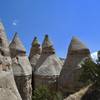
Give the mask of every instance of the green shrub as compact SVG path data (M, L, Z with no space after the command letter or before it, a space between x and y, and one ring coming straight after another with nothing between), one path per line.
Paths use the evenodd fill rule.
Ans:
M33 91L33 99L31 100L63 100L61 93L56 92L49 90L46 86L42 86L38 88Z
M93 62L91 59L89 59L85 61L82 65L82 73L80 77L80 79L81 81L87 83L85 82L92 83L93 83L100 86L100 64L98 63Z

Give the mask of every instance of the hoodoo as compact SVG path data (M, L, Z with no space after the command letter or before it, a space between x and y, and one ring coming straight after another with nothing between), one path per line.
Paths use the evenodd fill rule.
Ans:
M32 46L30 51L29 58L32 68L32 87L34 91L34 73L36 65L40 57L41 51L40 45L38 41L37 37L35 37L32 43Z
M0 100L22 100L16 86L15 81L13 76L12 67L12 62L10 57L9 46L5 31L3 24L0 22Z
M37 37L35 37L32 43L32 46L30 52L29 59L32 66L33 72L35 69L35 67L37 62L40 57L41 51L40 45L38 41Z
M34 76L35 80L35 88L43 85L49 86L51 87L55 85L53 84L57 84L57 79L60 73L62 67L62 63L58 57L56 56L55 51L52 44L49 39L48 35L45 35L45 38L42 45L42 52L40 57L37 63L36 68L34 75L35 77Z
M80 62L87 57L90 57L90 52L88 48L80 41L75 37L73 37L69 46L67 57L65 61L64 65L60 74L59 81L59 88L64 92L74 92L79 89L81 89L79 88L83 85L79 82L79 78L81 71L81 67L79 65Z
M27 56L26 55L26 51L20 39L21 38L19 38L17 33L15 33L15 35L11 43L10 44L9 48L10 46L10 48L12 60L13 70L14 75L17 86L22 98L22 100L31 100L32 90L31 84L32 70L30 63Z

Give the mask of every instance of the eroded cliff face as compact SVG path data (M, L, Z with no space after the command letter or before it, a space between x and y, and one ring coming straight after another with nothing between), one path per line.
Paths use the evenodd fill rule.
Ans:
M10 56L8 41L6 35L3 24L0 22L0 100L22 100L16 86L13 74L12 67L12 62Z
M18 56L14 58L12 58L12 64L14 68L13 69L14 76L16 84L17 84L17 89L18 87L19 93L20 93L23 100L31 100L32 94L31 77L32 78L31 74L31 70L29 61L27 57L22 57Z
M90 52L88 48L81 42L78 39L74 38L73 38L71 42L68 50L68 54L66 60L62 59L60 60L56 55L55 50L50 40L49 39L48 35L46 35L42 45L42 53L41 50L40 45L37 40L37 38L34 39L32 45L32 47L30 53L29 60L28 57L26 55L26 51L20 39L16 33L9 47L8 42L3 25L0 22L0 100L31 100L32 98L32 85L31 87L32 80L33 78L33 89L38 87L42 85L45 85L49 87L57 90L59 88L63 93L70 92L76 92L76 93L73 94L67 97L65 100L94 100L92 98L95 92L98 98L98 99L95 100L100 100L100 92L98 92L98 90L93 89L91 90L90 86L88 86L84 88L81 89L82 85L78 82L78 79L80 75L81 71L79 64L85 57L90 57ZM34 75L32 76L32 71ZM10 46L10 51L9 49ZM78 92L75 91L80 91ZM11 56L10 54L11 52ZM30 63L29 61L30 59ZM59 76L60 74L60 78ZM16 86L17 84L17 88Z

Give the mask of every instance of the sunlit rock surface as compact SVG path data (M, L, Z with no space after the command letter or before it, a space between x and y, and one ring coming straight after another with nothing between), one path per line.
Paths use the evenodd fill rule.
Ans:
M40 57L37 63L36 68L34 75L35 81L35 87L38 87L42 85L50 86L52 87L53 85L55 89L57 87L57 83L56 83L61 71L62 67L62 63L60 59L56 56L55 51L51 42L49 39L50 38L46 35L42 45L42 52Z
M80 65L79 65L82 60L87 57L90 57L90 52L88 48L79 40L75 37L73 37L69 46L67 57L65 61L64 66L62 68L62 72L61 70L60 76L58 80L58 85L59 89L63 91L64 92L74 92L81 88L82 84L82 83L79 82L79 77L81 73L81 69Z
M0 100L22 100L17 89L13 75L12 66L12 62L10 57L9 46L8 42L4 28L3 24L0 22Z
M17 34L16 32L15 35L11 43L10 44L9 48L10 46L10 48L12 60L12 66L15 79L16 84L22 98L22 100L31 100L32 96L32 89L31 82L32 72L32 68L29 61L27 56L26 55L26 51L22 43Z

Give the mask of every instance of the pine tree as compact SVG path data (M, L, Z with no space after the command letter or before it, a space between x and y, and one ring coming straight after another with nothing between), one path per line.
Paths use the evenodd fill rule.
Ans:
M82 73L80 79L82 82L89 83L93 83L97 85L98 86L100 86L100 64L98 63L93 62L91 59L89 59L85 61L82 65Z

